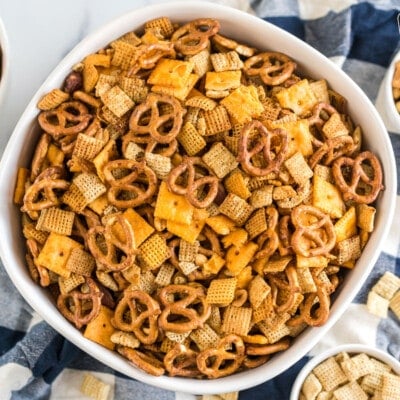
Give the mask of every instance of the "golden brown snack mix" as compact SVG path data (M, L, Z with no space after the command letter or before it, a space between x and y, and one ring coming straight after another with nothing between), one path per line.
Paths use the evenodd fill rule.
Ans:
M347 269L353 268L374 226L374 202L383 188L381 163L371 151L360 151L361 128L354 125L345 108L345 99L331 89L328 82L298 75L296 62L284 54L250 47L220 35L220 22L211 18L198 19L179 26L165 16L145 23L143 32L129 32L80 62L65 79L63 86L45 94L38 104L41 133L29 168L19 169L14 200L23 213L23 232L27 242L27 263L33 279L43 286L49 286L61 313L89 338L115 351L149 373L215 379L264 364L276 352L285 351L297 335L308 326L320 326L328 320L332 295L340 284ZM97 334L96 328L100 323L106 327Z

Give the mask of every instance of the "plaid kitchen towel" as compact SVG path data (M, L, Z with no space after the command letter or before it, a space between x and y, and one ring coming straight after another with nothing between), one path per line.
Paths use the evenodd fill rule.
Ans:
M152 399L193 399L194 396L166 391L151 387L121 375L82 352L47 325L24 301L13 286L1 265L0 268L0 399L28 400L51 399L88 399L80 391L83 372L87 371L111 386L110 399ZM312 0L227 0L218 2L230 6L240 8L276 25L305 41L335 62L362 88L373 102L376 98L386 69L400 43L400 36L398 22L400 10L400 0L363 1L359 0L332 0L328 1ZM288 399L291 386L300 369L311 355L333 345L352 342L376 345L400 359L400 323L390 311L388 318L381 319L368 313L365 306L367 293L384 271L390 271L400 276L399 248L400 238L400 211L397 206L394 222L384 248L367 282L344 315L310 353L296 364L274 379L256 387L240 392L239 400L276 399ZM400 157L400 135L390 132L392 142L399 169Z

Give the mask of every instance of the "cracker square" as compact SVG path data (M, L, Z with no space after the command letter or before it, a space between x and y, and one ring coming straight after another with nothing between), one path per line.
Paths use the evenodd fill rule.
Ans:
M210 71L206 73L205 82L205 87L206 91L209 90L220 91L224 91L238 88L240 86L241 74L241 70L233 71L228 71L224 70L219 72L215 71Z
M374 225L376 210L374 207L364 204L358 204L357 207L357 226L361 229L367 232L371 233L374 229Z
M251 325L252 313L252 309L248 307L236 307L231 305L226 309L224 313L222 327L222 331L226 333L233 333L238 335L243 336L247 335L250 329Z
M154 232L154 228L142 217L134 210L131 208L129 208L124 211L123 215L125 219L129 222L133 230L134 234L134 240L137 248Z
M173 59L161 58L154 69L152 70L150 75L147 81L150 85L157 85L170 87L175 88L182 88L187 84L189 77L193 70L194 66L193 62L187 61L177 60Z
M224 185L227 191L233 193L246 200L252 195L252 194L248 188L248 179L244 175L239 169L235 169L224 179Z
M242 270L250 263L258 249L258 247L253 241L249 241L238 249L236 246L231 246L228 250L225 257L226 261L226 267L233 276L239 275Z
M238 163L234 155L220 142L213 144L209 151L203 155L202 159L212 170L218 178L222 179L237 167Z
M199 78L198 74L191 73L186 82L183 86L179 87L173 87L161 85L153 85L151 89L153 92L165 94L173 96L182 101L186 101L185 100L190 92L196 84Z
M345 213L334 225L334 229L336 234L336 242L340 242L346 239L348 239L357 234L357 227L356 222L357 218L355 206L351 206Z
M83 334L83 336L113 351L115 344L111 341L110 336L114 333L115 329L112 324L111 321L114 315L114 311L102 305L101 305L99 314L87 324Z

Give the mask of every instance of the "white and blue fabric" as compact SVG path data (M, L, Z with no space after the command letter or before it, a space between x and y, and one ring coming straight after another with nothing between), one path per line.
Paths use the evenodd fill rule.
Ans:
M19 294L7 275L2 265L0 265L0 400L88 399L80 391L82 374L87 371L111 386L110 400L138 399L145 400L176 400L195 399L190 395L171 392L148 386L118 373L87 355L55 331L32 310ZM291 33L311 45L336 63L362 88L374 103L387 67L400 45L400 35L398 23L400 8L400 0L363 1L359 0L333 0L329 1L311 0L227 0L219 2L251 13ZM400 360L400 322L391 311L385 319L371 315L366 308L367 293L385 270L400 276L400 197L398 196L397 207L392 227L384 248L366 283L346 312L307 356L275 378L256 387L242 391L239 395L239 400L289 400L290 389L300 369L312 355L337 344L350 343L372 344L386 351ZM400 165L400 132L389 132L399 169ZM131 2L132 7L137 7L136 2ZM264 45L268 49L268 38ZM2 132L3 136L12 133Z

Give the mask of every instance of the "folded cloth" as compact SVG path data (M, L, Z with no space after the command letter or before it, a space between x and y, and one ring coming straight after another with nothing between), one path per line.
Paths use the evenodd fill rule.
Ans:
M171 392L154 388L123 376L97 361L77 348L46 324L27 304L18 293L5 272L0 265L0 399L87 399L79 390L85 372L89 372L111 386L110 399L193 399L194 396ZM251 0L231 1L225 0L224 4L245 9L295 35L320 51L336 63L359 84L371 100L375 101L386 68L400 43L398 20L400 5L398 0L365 1L348 0L322 1L316 0ZM311 355L334 345L353 342L376 345L400 360L400 321L390 312L388 318L381 319L366 311L367 293L386 270L400 275L400 262L399 255L400 231L399 224L394 222L384 249L366 283L344 315L306 357L277 377L254 388L242 391L239 395L239 400L276 399L288 399L291 386L299 371ZM400 136L390 133L391 138L399 170L400 164ZM396 209L395 222L400 220L400 210Z

